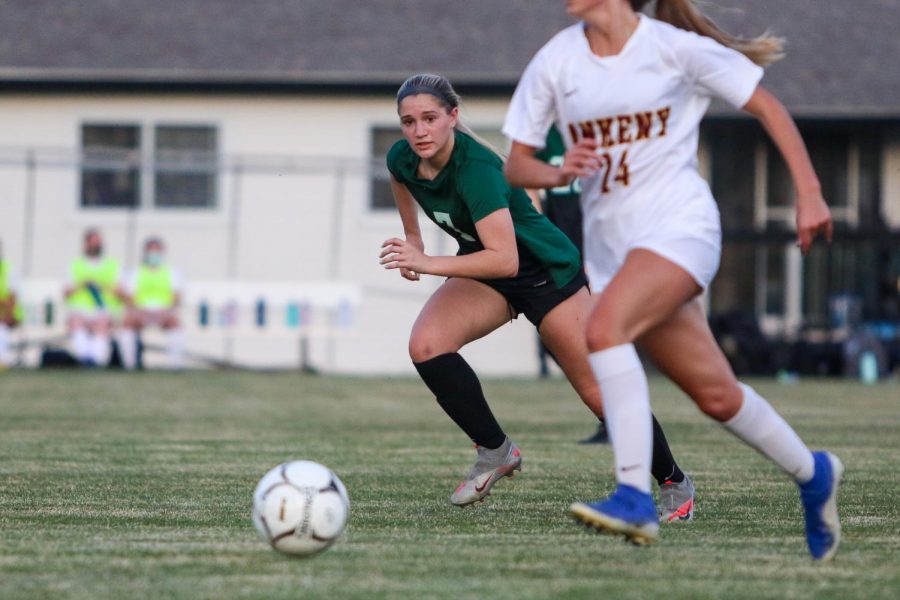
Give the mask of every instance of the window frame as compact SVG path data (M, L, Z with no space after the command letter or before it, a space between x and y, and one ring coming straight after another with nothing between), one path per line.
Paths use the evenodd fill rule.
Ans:
M137 210L141 208L143 203L144 171L143 162L144 127L140 122L122 120L112 121L90 120L84 120L79 123L79 150L78 187L78 209L91 211L100 210ZM90 165L89 150L85 139L86 128L128 128L136 130L137 146L127 152L134 153L136 160L136 165L129 165L130 159L127 155L124 161L127 168L97 168ZM124 171L135 171L134 200L131 204L117 204L113 205L95 204L87 204L85 190L86 181L85 174L91 170L113 172L117 170Z
M123 119L109 120L85 118L78 123L78 132L80 159L78 167L76 204L79 210L92 211L152 211L160 213L190 211L201 213L210 213L220 211L224 205L222 201L224 166L221 160L221 128L218 124L207 121L143 121ZM177 205L159 205L157 195L157 177L160 173L157 157L157 136L159 128L201 128L210 130L213 138L213 149L209 151L211 159L206 171L211 179L210 184L211 190L204 205L181 206ZM85 132L86 127L125 127L136 128L138 144L134 151L136 158L136 186L135 201L133 205L117 205L85 204L85 172L90 169L86 155ZM189 174L202 172L203 168L192 171L185 171Z

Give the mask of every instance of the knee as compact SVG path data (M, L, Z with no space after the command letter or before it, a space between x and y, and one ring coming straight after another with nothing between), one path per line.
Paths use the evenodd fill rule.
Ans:
M460 348L454 348L445 342L440 341L439 337L422 333L414 333L410 338L408 350L410 357L414 363L420 363L445 353L457 351Z
M597 352L630 342L621 330L615 327L603 323L602 319L591 319L586 328L586 341L589 353Z
M716 384L706 386L693 396L697 405L703 413L719 422L724 422L732 418L739 410L742 402L743 394L736 382Z

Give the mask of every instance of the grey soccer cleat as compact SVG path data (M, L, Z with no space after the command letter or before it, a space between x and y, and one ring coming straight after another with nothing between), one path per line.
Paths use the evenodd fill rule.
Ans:
M695 489L690 479L685 473L683 482L676 483L667 481L660 486L658 512L661 523L688 522L693 520L694 500Z
M507 437L504 442L499 448L492 450L477 446L478 455L474 465L465 479L457 488L451 496L450 500L452 504L462 507L484 499L490 492L495 483L504 477L513 477L515 471L520 471L522 460L520 451L516 445Z

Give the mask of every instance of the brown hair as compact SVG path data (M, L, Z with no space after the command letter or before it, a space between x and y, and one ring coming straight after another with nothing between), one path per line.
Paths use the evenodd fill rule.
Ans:
M746 38L734 36L721 29L697 7L695 0L656 0L655 17L679 28L709 37L725 46L741 52L757 65L765 66L784 58L784 39L770 34L766 32L755 38ZM651 0L630 0L631 7L636 11L640 11Z

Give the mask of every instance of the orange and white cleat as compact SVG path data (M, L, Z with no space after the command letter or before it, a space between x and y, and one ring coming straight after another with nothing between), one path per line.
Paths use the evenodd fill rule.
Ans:
M660 486L660 498L658 508L659 519L663 523L691 522L693 518L695 489L690 479L685 473L683 481L676 483L667 481Z

